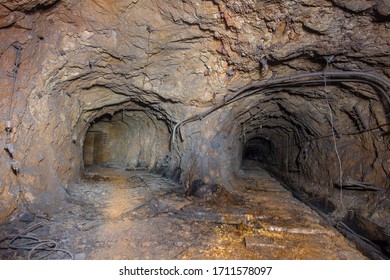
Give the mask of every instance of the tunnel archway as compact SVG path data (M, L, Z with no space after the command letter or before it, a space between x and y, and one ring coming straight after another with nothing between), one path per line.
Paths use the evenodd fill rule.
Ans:
M144 169L153 171L164 166L164 162L169 150L169 130L160 113L154 111L141 108L134 109L126 108L112 114L104 114L94 119L91 123L85 135L83 146L83 162L85 167L96 165L102 165L130 169Z

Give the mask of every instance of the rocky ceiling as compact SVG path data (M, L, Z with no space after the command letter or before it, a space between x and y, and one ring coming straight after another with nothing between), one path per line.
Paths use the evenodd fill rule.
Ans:
M232 173L238 172L242 158L262 160L281 177L309 193L326 194L339 204L339 192L333 188L335 184L352 181L367 182L382 190L368 210L372 215L389 210L381 204L388 197L390 170L389 119L390 37L390 0L298 0L292 1L262 0L213 0L117 0L33 0L0 0L0 105L2 132L0 203L0 221L4 221L24 201L37 208L53 206L62 196L68 181L80 178L89 151L85 141L89 133L98 132L117 136L109 138L106 159L110 163L129 168L144 167L178 179L186 186L199 179L206 184L220 184L229 190Z

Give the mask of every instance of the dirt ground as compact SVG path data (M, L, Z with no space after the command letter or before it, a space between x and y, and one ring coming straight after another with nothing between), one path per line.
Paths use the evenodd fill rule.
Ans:
M140 170L131 171L104 167L94 167L87 170L85 179L67 187L67 202L59 206L59 213L47 219L37 218L28 220L20 218L0 227L0 259L63 259L125 259L129 260L150 259L158 260L163 259L221 259L366 259L357 249L337 231L328 225L314 212L295 198L265 171L259 168L243 170L240 175L234 182L234 188L227 191L217 186L209 188L201 186L189 197L186 189L166 178ZM39 241L53 240L59 250L50 251L50 241L44 245Z

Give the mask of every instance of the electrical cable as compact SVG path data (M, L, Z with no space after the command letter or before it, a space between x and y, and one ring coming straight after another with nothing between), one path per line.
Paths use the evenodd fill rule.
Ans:
M43 240L31 235L26 235L31 232L43 226L45 223L41 222L30 227L18 234L17 235L13 235L0 239L0 244L5 241L10 240L7 246L3 247L0 247L0 249L4 250L8 249L15 250L24 250L29 251L27 258L29 260L31 260L34 254L38 252L49 252L41 256L37 259L42 259L46 258L56 252L60 252L64 253L63 258L67 255L73 260L74 258L73 254L67 250L58 248L58 244L56 241L47 239ZM24 242L20 244L15 244L19 240L30 240Z
M316 86L318 84L323 84L325 73L323 71L319 72L314 72L304 73L260 81L252 83L236 91L233 96L227 97L217 105L198 114L193 115L175 124L172 129L171 142L171 147L173 147L176 140L176 134L182 125L192 122L200 120L213 112L221 108L237 101L258 93L265 89L274 88L280 88L301 85L307 85ZM354 82L368 84L378 91L390 106L390 98L386 91L390 89L390 82L375 73L358 71L326 71L326 82L335 82L339 83L344 82ZM324 78L319 80L320 77Z
M151 34L154 30L148 25L146 29L148 33L147 50L147 59L146 63L145 68L148 66L150 58L150 40ZM146 73L144 73L143 82L143 88L145 84Z
M9 139L12 128L11 119L12 121L12 110L14 99L14 93L16 85L17 79L17 75L21 61L21 53L22 47L21 45L17 40L10 45L14 48L15 52L15 58L14 65L12 73L12 85L9 96L10 103L9 106L7 118L7 124L6 129L7 135L7 139Z
M339 176L340 196L340 201L343 208L345 209L345 206L343 200L343 170L341 158L338 150L336 136L334 124L334 118L328 95L327 78L327 69L333 58L333 56L326 58L326 63L324 74L324 91L326 99L327 106L329 110L329 116L330 120L329 120L331 125L332 137L335 153L338 161L339 169Z

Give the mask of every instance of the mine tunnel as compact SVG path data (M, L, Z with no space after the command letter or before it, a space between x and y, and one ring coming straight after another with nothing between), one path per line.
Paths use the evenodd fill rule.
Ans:
M390 46L390 8L386 1L360 1L356 6L350 1L150 1L105 1L35 0L31 1L4 1L0 7L0 56L4 62L0 67L0 104L2 131L0 203L0 259L388 259L390 255L390 124ZM25 238L33 239L38 246L25 246Z
M132 169L143 169L151 171L160 168L168 153L169 145L169 133L167 125L159 114L151 110L133 109L124 109L119 112L115 112L113 115L105 114L96 118L90 123L84 139L83 148L83 161L86 168L96 165L116 166L116 167Z

